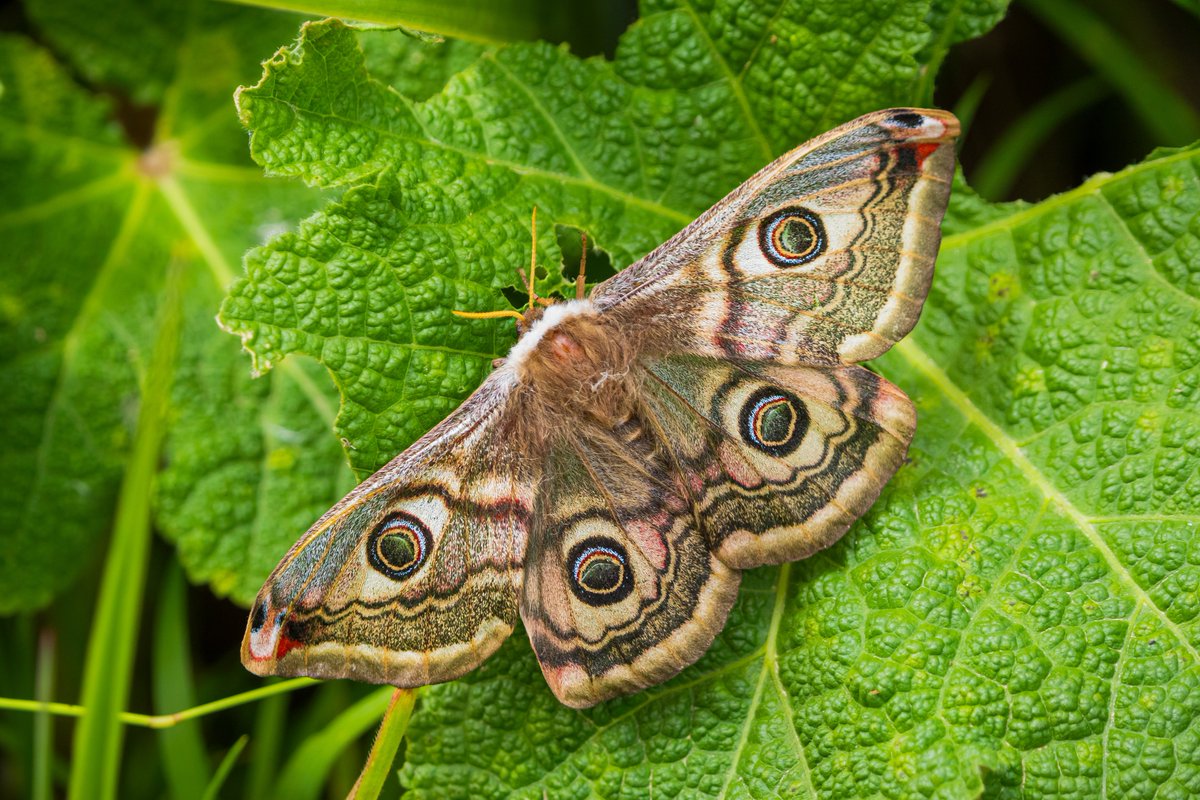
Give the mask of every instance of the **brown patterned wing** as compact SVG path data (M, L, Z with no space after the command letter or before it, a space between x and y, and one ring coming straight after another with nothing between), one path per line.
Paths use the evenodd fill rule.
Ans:
M260 675L303 675L325 678L344 677L408 687L450 680L476 667L506 639L515 625L537 462L514 443L513 428L517 423L512 376L504 370L494 373L458 410L337 504L299 540L272 573L256 599L242 646L242 661L249 670Z
M716 557L700 533L689 491L673 467L670 455L636 413L610 431L585 425L555 442L548 457L530 538L521 615L548 684L564 705L584 707L664 681L701 657L723 625L737 592L740 575Z
M902 463L916 423L912 404L898 388L863 367L849 366L812 368L757 365L676 355L645 363L644 399L681 473L687 476L706 540L722 562L739 569L799 559L834 543L875 500L883 486Z
M950 114L936 110L894 109L863 116L803 145L773 162L661 247L596 288L591 299L628 328L649 328L648 345L653 347L655 331L671 331L658 345L659 352L685 352L709 357L794 364L856 363L880 355L915 325L931 281L954 165L954 144L959 122Z

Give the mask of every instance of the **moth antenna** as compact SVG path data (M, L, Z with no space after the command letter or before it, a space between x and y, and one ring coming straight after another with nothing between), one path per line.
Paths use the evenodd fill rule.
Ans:
M524 323L525 317L521 312L510 309L485 312L469 312L456 310L452 310L451 313L462 318L473 319L491 319L495 318L512 317Z
M517 267L518 274L523 284L527 286L529 299L526 311L532 310L537 303L546 306L552 305L552 301L537 296L535 291L534 282L536 275L536 229L537 209L535 205L532 210L531 231L531 267L528 277L522 267ZM461 318L476 319L514 318L521 324L526 323L526 316L519 311L508 309L495 311L481 312L472 312L452 310L452 314Z
M587 246L587 239L586 232L581 232L581 260L579 272L576 279L576 299L580 300L584 299L585 293L585 279Z

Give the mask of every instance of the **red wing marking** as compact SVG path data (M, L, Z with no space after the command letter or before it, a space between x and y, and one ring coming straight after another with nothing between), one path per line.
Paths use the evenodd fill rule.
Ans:
M914 145L917 159L918 167L923 168L924 161L944 143L937 142L927 142Z

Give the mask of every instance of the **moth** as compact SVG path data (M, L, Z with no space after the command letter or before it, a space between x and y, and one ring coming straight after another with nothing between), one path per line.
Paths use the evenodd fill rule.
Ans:
M353 679L411 687L450 680L475 668L497 649L521 618L550 689L567 706L584 707L663 682L697 660L721 630L738 591L741 570L804 558L838 540L901 465L916 426L914 407L902 390L857 364L880 355L914 327L930 286L954 167L958 121L942 110L892 109L865 115L802 145L768 165L664 244L578 299L530 307L517 325L521 337L476 391L452 414L341 500L308 530L273 571L253 605L240 653L252 673Z

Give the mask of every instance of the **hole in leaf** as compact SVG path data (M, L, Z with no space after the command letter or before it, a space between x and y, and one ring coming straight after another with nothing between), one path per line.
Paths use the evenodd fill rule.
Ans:
M584 231L576 227L556 224L556 237L562 256L564 284L564 295L570 298L574 297L573 284L579 271L582 249L582 236ZM586 280L590 287L615 274L609 254L605 251L594 246L593 239L589 234L587 244Z
M524 309L528 302L528 292L526 288L515 286L506 286L501 289L501 291L514 309Z

